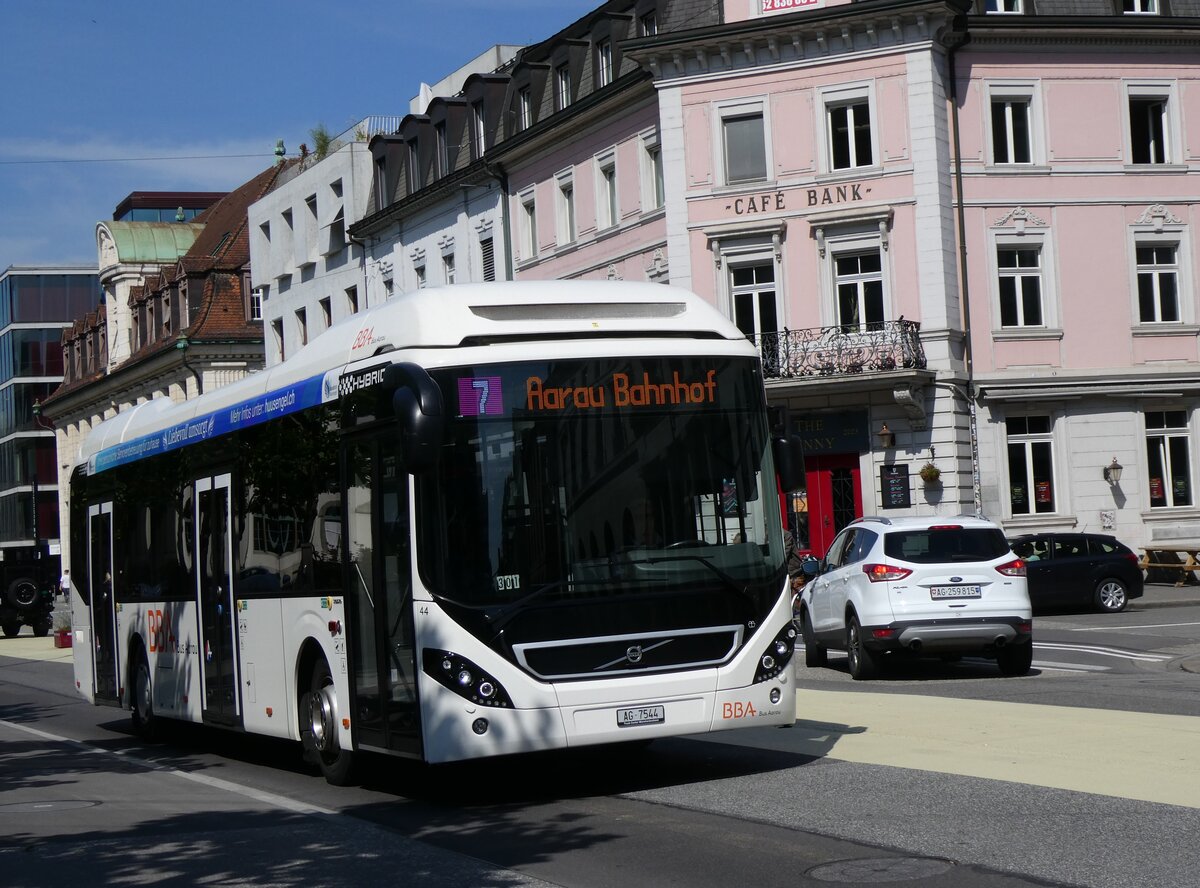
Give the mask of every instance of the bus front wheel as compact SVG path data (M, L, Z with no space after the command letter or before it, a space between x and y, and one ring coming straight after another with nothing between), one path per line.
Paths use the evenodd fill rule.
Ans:
M145 652L140 650L134 675L132 706L132 720L135 733L144 741L153 741L159 736L159 721L154 714L152 690L152 677Z
M348 785L353 779L353 753L340 747L338 728L339 710L335 687L329 666L322 657L314 663L309 690L301 699L300 712L300 733L307 757L316 762L327 782L333 785Z

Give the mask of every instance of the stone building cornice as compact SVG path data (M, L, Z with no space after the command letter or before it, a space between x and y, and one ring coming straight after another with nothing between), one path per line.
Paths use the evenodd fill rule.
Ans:
M648 69L658 81L731 74L772 65L809 64L850 54L888 51L926 40L945 46L957 46L962 40L961 23L970 4L961 0L870 0L817 10L755 19L621 42L622 51Z

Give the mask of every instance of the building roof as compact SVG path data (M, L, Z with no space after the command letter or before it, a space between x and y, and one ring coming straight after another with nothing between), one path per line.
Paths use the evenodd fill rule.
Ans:
M97 224L98 236L101 229L107 230L116 249L118 263L146 263L161 264L172 263L189 250L205 226L194 223L168 223L117 221L102 221Z

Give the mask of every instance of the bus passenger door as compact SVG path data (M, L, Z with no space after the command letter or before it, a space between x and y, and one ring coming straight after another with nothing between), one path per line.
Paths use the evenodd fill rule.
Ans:
M237 671L234 603L232 596L232 510L229 473L196 481L194 555L204 718L225 723L236 722L240 714Z
M94 698L97 703L103 702L118 705L120 692L118 644L115 599L112 574L112 501L89 505L87 532L88 577L92 616Z
M359 439L344 446L345 500L343 508L349 588L347 594L355 700L357 741L359 745L419 755L421 748L420 714L416 693L416 660L412 589L408 480L396 452L392 434L381 438Z

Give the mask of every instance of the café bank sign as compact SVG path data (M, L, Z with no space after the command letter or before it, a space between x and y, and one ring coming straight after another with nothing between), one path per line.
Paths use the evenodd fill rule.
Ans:
M761 11L763 15L775 13L781 13L822 8L826 5L824 0L761 0Z
M872 191L871 187L860 183L850 183L842 185L786 191L763 192L734 199L726 208L738 216L744 216L772 212L781 212L789 210L789 199L794 209L796 202L806 208L841 205L861 201L867 198Z

